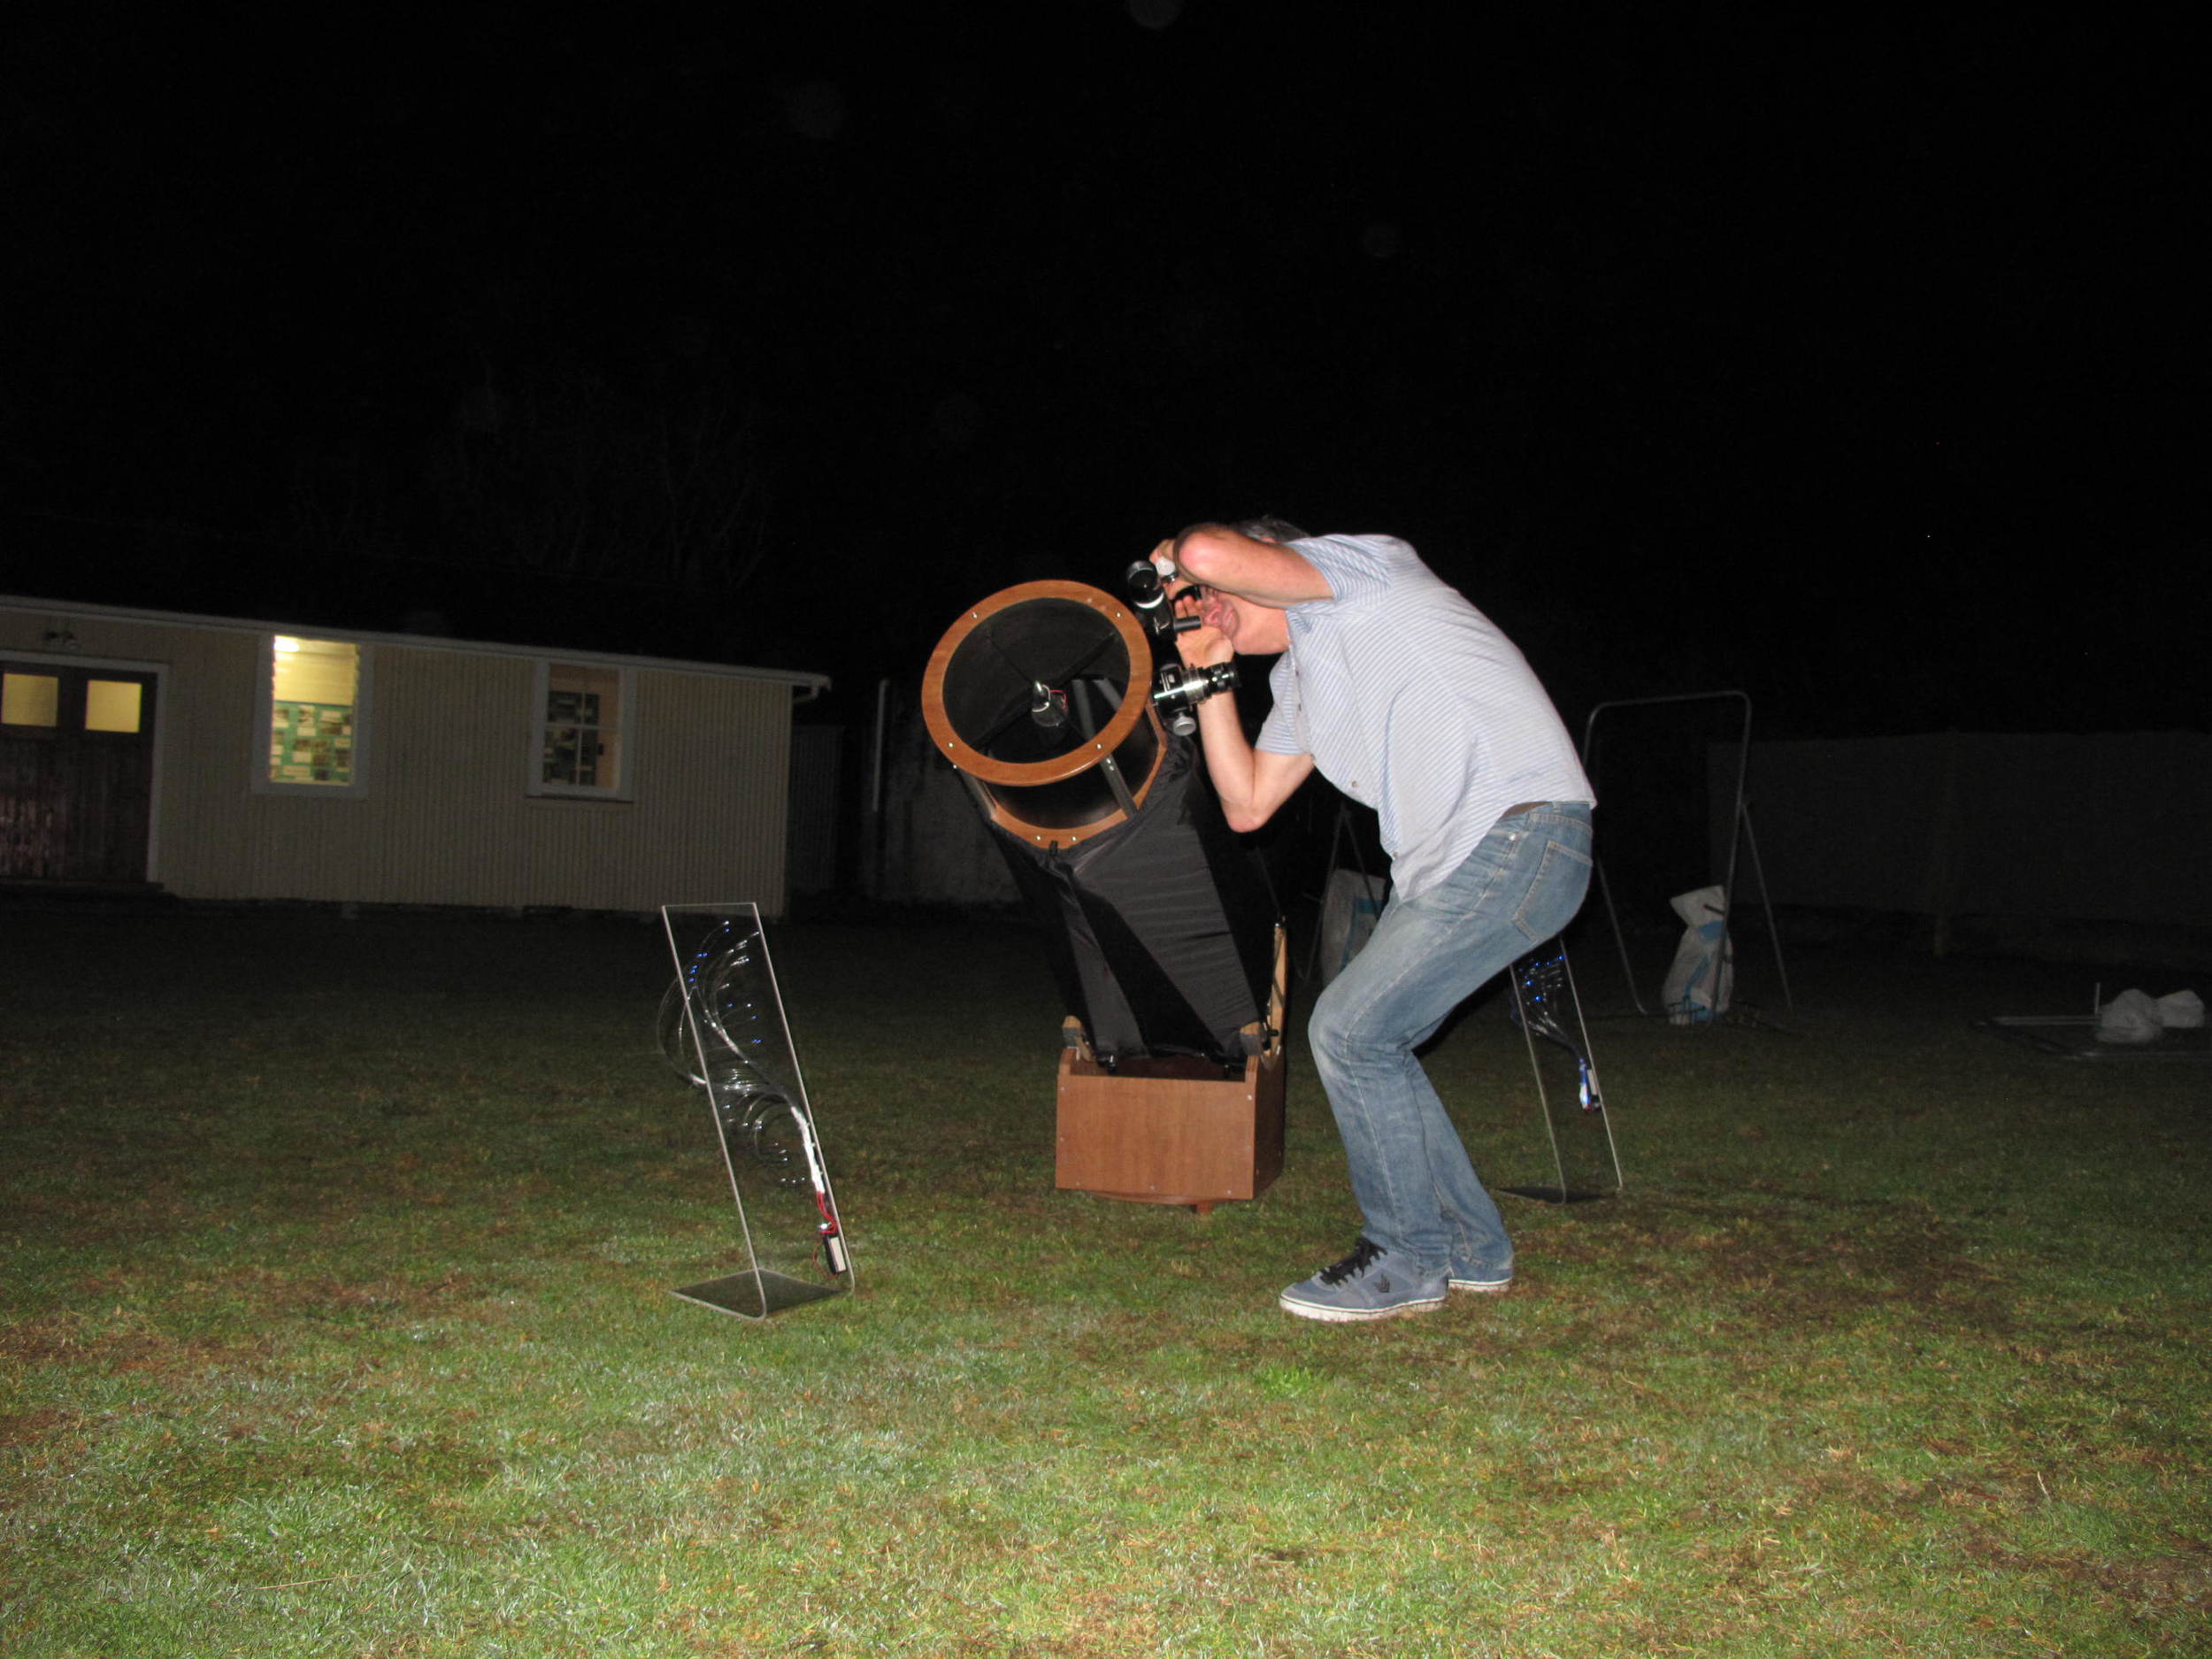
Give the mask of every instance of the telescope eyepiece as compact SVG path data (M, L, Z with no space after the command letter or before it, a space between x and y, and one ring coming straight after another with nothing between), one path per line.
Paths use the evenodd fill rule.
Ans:
M1188 631L1202 626L1199 618L1175 616L1161 572L1151 560L1141 560L1131 565L1125 575L1125 581L1133 596L1132 603L1156 638Z

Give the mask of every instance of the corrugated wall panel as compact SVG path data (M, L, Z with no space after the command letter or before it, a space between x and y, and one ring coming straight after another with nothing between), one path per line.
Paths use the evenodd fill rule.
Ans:
M641 675L649 683L667 681L641 704L641 787L651 789L654 817L681 844L668 849L665 878L677 890L663 887L648 903L752 899L780 912L783 907L790 732L788 693L768 682L734 680L674 682L675 676ZM703 744L697 725L703 719L713 736Z
M526 657L374 644L364 796L319 798L251 793L258 641L255 634L104 618L71 619L82 655L165 664L155 878L180 896L648 910L664 902L754 899L776 913L784 906L791 689L780 682L649 669L634 671L634 800L623 803L528 796L533 663ZM0 611L0 647L42 649L41 618Z
M369 795L359 804L369 809L357 829L333 812L330 839L314 851L311 871L292 864L270 869L269 879L303 879L326 893L334 882L358 881L364 901L515 905L534 902L518 895L515 821L521 810L533 668L528 661L376 645L368 755ZM288 799L283 803L312 809L343 808L344 803Z

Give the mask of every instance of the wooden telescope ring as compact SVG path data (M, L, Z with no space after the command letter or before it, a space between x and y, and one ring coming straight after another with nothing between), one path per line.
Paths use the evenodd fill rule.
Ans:
M1127 605L1098 588L1071 581L1046 580L1007 588L975 604L946 632L931 656L923 680L923 710L933 741L953 764L995 825L1024 841L1051 849L1072 845L1128 820L1141 806L1169 745L1150 698L1151 648L1147 634ZM1039 690L1059 700L1060 726L1049 728L1032 718Z

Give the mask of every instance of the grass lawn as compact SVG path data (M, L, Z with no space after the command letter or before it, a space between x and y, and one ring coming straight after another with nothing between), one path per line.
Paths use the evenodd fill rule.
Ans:
M188 913L0 916L0 1651L21 1655L2168 1655L2212 1651L2205 1264L2212 1068L2047 1058L1969 1028L1976 1015L2084 1011L2096 970L1835 950L1793 952L1793 1014L1745 971L1771 1023L1694 1033L1625 1019L1594 1027L1629 1187L1617 1200L1557 1208L1505 1199L1519 1251L1515 1292L1375 1326L1321 1326L1279 1315L1274 1293L1344 1252L1357 1229L1325 1103L1294 1046L1287 1172L1263 1199L1207 1216L1054 1192L1051 1101L1060 1013L1036 938L1020 925L794 924L771 933L851 1244L858 1294L754 1325L667 1294L738 1265L735 1224L705 1107L646 1048L667 959L645 925ZM1430 1064L1493 1183L1549 1179L1521 1042L1493 996L1446 1033Z

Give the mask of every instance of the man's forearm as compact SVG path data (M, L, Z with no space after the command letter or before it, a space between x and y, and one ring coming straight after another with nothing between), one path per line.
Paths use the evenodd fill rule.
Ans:
M1275 608L1332 598L1330 584L1307 558L1286 546L1261 541L1221 526L1199 526L1187 532L1169 547L1176 567L1186 578Z
M1253 817L1253 785L1257 755L1244 733L1233 696L1219 695L1198 703L1194 709L1209 774L1231 828L1241 831L1257 827L1265 819Z
M1240 833L1257 829L1266 822L1313 769L1310 757L1281 755L1256 749L1244 733L1234 699L1222 695L1196 704L1201 741L1211 781L1230 827Z

